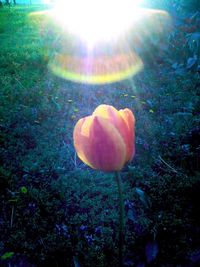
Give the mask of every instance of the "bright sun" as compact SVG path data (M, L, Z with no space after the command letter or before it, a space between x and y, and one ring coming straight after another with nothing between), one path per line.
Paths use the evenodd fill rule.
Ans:
M134 75L140 71L143 67L143 62L139 54L143 48L148 50L148 40L152 40L153 36L161 34L167 26L167 22L169 17L167 13L162 11L149 9L141 8L141 0L51 0L55 3L51 10L33 13L33 15L46 15L50 20L58 31L59 37L53 40L51 58L49 62L49 66L53 73L65 79L77 82L95 84L101 84L114 82L122 80ZM52 32L48 30L48 35Z
M141 1L142 0L58 0L55 5L53 11L53 15L57 21L65 27L70 32L78 36L87 43L89 47L93 47L97 43L100 41L105 41L116 40L128 31L134 20L137 20L140 15L138 7Z

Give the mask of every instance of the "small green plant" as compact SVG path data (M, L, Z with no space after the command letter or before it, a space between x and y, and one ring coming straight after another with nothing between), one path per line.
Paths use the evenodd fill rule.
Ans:
M2 255L1 256L1 260L8 260L10 259L14 256L14 252L6 252Z

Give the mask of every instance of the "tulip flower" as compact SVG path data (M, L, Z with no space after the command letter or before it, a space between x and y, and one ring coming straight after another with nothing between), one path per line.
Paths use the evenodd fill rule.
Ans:
M121 170L126 163L131 160L135 153L135 145L134 141L135 137L134 133L135 119L133 114L131 110L127 108L119 111L112 106L106 105L99 105L95 110L91 116L86 117L79 120L75 126L73 135L74 143L75 148L79 158L86 164L90 166L91 168L106 171L117 171Z

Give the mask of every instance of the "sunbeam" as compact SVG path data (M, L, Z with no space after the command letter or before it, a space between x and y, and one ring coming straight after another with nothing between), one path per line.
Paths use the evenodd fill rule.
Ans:
M44 27L55 29L55 37L50 48L52 56L49 63L49 66L53 73L65 79L77 82L95 84L99 84L116 82L132 76L139 72L144 67L140 55L141 50L148 45L147 39L151 38L153 34L160 35L165 29L169 17L167 13L163 11L140 8L139 5L141 1L123 0L116 1L112 0L108 1L104 0L87 0L83 1L79 0L68 1L60 0L54 6L51 10L38 13L35 15L47 15L48 19L52 24Z

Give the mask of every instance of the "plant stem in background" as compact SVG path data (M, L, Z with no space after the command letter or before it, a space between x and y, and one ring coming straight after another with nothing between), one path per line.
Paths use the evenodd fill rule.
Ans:
M12 206L11 214L10 227L12 228L13 227L13 223L14 211L14 206Z
M122 267L123 265L123 239L124 221L124 210L123 201L122 184L121 177L119 171L115 172L115 175L118 188L119 207L119 267Z

